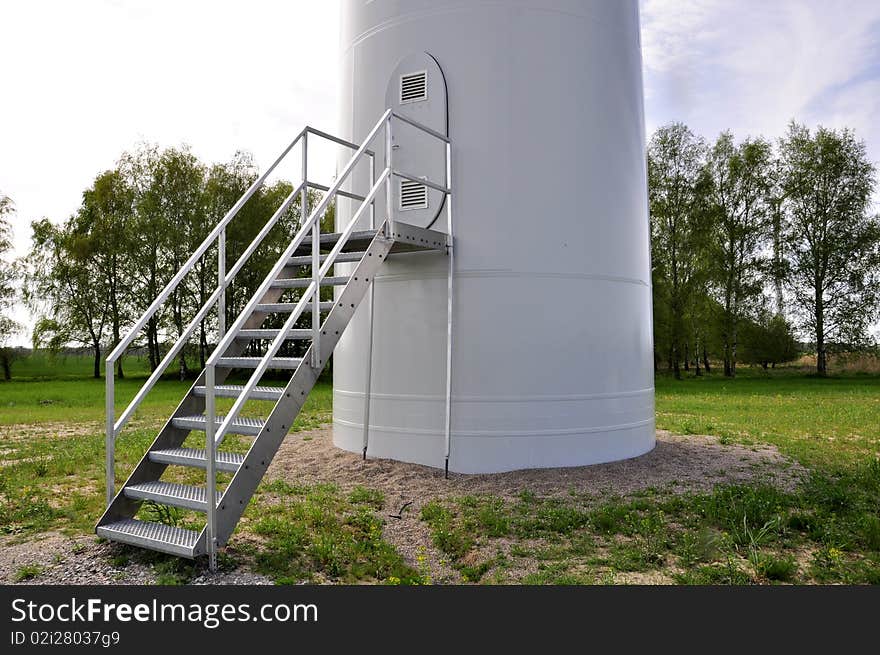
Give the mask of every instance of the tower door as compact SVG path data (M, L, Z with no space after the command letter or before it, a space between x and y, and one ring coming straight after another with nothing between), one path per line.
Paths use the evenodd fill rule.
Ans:
M440 66L429 53L413 53L402 59L392 72L386 91L386 106L444 135L448 135L448 108L446 82ZM402 121L395 121L393 133L393 169L443 185L445 180L445 144L436 138ZM393 182L396 220L421 227L433 227L444 207L445 195L420 183L396 177ZM437 229L443 230L442 222L437 223Z

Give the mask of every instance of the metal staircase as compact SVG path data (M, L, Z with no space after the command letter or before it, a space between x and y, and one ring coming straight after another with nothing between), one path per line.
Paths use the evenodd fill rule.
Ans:
M108 539L189 558L208 554L211 568L216 568L216 549L227 541L359 304L365 300L372 304L371 283L388 257L400 252L443 251L449 255L450 294L452 273L451 144L446 136L388 109L360 146L308 127L304 129L218 224L106 360L107 407L106 464L107 508L96 527L97 534ZM216 242L218 255L218 286L117 421L115 417L113 369L115 363L188 273ZM115 491L115 444L125 424L210 311L217 307L219 341L203 370L120 489ZM297 143L302 147L302 179L227 273L225 257L226 226ZM229 330L224 325L226 289L288 208L299 199L303 224ZM399 119L445 143L446 179L442 185L393 168L392 124ZM394 220L393 179L416 181L444 194L448 232L425 229ZM308 181L308 140L311 135L355 151L335 183L329 187ZM135 518L144 501L206 513L206 523L200 531ZM340 196L360 203L340 233L321 233L321 217ZM168 466L205 469L205 484L200 486L161 480ZM343 188L358 163L368 160L370 188L364 196ZM240 415L248 401L269 401L275 403L265 419ZM219 449L229 433L252 438L245 454ZM375 153L368 147L384 132L385 167L375 176ZM268 370L291 372L285 387L259 384ZM303 357L279 356L282 346L289 341L306 342ZM245 384L225 384L232 371L245 369L253 371ZM245 355L252 340L263 340L269 345L261 356ZM204 434L204 448L183 447L191 431ZM327 191L314 209L308 214L308 189ZM216 412L216 398L236 399L225 416ZM376 222L376 199L381 190L385 192L383 221ZM233 474L225 488L217 488L217 472ZM334 300L321 300L321 288L333 287ZM279 316L285 318L282 328L263 327L268 319L277 325ZM292 300L284 300L289 293L299 294ZM355 230L367 222L369 229Z

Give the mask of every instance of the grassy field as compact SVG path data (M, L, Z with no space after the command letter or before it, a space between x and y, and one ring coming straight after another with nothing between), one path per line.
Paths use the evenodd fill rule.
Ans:
M783 369L769 372L745 368L734 381L720 375L676 381L670 376L658 376L655 382L657 427L681 434L709 434L745 443L770 443L807 466L830 467L846 466L880 455L880 376L856 375L823 379L805 375L800 369Z
M656 381L657 427L681 434L719 435L723 443L771 444L809 469L810 474L796 490L784 491L768 485L720 485L705 493L672 494L652 489L625 498L593 497L573 491L565 497L540 497L526 489L514 500L491 496L467 496L429 500L421 510L420 521L436 547L466 582L615 583L656 578L681 584L808 582L880 583L880 376L808 377L800 370L744 370L735 381L716 376L677 381L662 375ZM103 505L103 381L88 378L89 363L70 358L64 361L18 361L15 373L23 379L0 385L0 534L20 542L50 530L76 536L90 533ZM316 581L422 583L431 581L421 561L407 563L381 535L385 511L383 493L367 487L345 492L333 485L294 485L278 480L262 484L223 564L233 566L237 544L246 546L248 565L280 582ZM161 380L117 444L117 483L121 483L190 383ZM195 571L191 563L120 548L114 566L132 559L150 562L163 583L185 582ZM330 421L332 395L329 382L320 382L293 429L313 428ZM118 413L143 382L144 370L130 360L131 377L117 385ZM141 512L152 520L195 526L198 519L185 512L157 513L157 507L145 505ZM197 484L197 471L181 470L173 478ZM538 563L524 579L513 575L523 562ZM21 580L39 575L39 570L21 570ZM233 448L246 448L244 440L230 442Z

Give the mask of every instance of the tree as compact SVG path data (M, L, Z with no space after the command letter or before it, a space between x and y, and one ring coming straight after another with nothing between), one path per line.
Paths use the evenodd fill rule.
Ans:
M118 165L119 170L132 194L132 219L130 225L130 253L132 260L130 283L132 310L133 315L141 315L155 299L169 278L162 245L162 236L167 234L169 227L161 213L158 200L151 191L155 171L158 165L159 156L158 147L142 143L135 151L123 153ZM160 350L160 321L162 317L157 311L148 321L146 327L146 344L151 370L155 370L162 358Z
M22 327L8 316L14 305L17 294L18 270L14 263L7 261L7 256L12 252L11 231L11 225L7 216L13 213L14 207L10 198L0 193L0 364L3 370L3 376L6 381L11 380L11 365L14 355L14 351L8 343L12 336L19 332Z
M772 222L766 203L769 170L772 160L772 150L770 144L762 139L748 139L736 145L730 131L721 134L709 152L707 160L707 170L710 180L710 208L715 218L710 248L713 286L722 306L721 329L724 375L732 378L735 374L739 327L753 305L762 295L762 272L767 267L763 248L771 230Z
M25 298L29 305L39 316L33 334L34 347L48 346L52 350L57 350L73 342L84 344L92 350L94 358L93 376L99 379L102 350L102 342L110 313L107 289L101 274L92 264L96 244L89 236L76 231L76 217L72 217L63 227L56 227L46 218L32 222L32 249L26 260Z
M675 123L661 128L652 136L648 149L648 173L651 220L653 280L655 288L662 292L655 296L655 310L660 302L667 305L659 310L670 322L661 331L676 378L681 378L679 363L687 360L687 314L692 310L696 292L700 287L705 265L703 245L708 232L708 214L705 210L705 175L704 171L705 143L683 124Z
M94 267L102 279L99 288L106 289L110 332L112 337L111 350L120 342L122 329L130 320L131 295L130 282L132 257L130 228L132 221L132 207L133 193L118 170L111 170L103 173L96 178L92 186L83 193L82 205L75 217L72 228L81 238L89 240L91 247L90 265ZM124 378L123 361L121 356L117 361L117 376Z
M743 326L743 347L742 351L743 361L754 364L759 364L764 368L795 360L799 355L799 348L790 324L779 314L763 310L754 321L750 320L745 322Z
M203 217L203 192L205 173L204 167L187 148L180 149L168 148L161 153L153 169L151 182L146 193L145 204L154 214L151 222L165 225L158 239L163 256L163 285L176 274L207 234ZM195 304L197 295L192 278L187 277L172 291L169 301L170 320L178 339L182 336L189 317L199 311ZM181 348L179 356L179 374L181 381L187 377L186 348Z
M880 221L868 214L869 201L875 185L875 170L868 158L864 142L858 141L850 129L832 130L820 127L812 135L807 127L791 122L787 135L780 142L783 187L788 218L785 235L787 262L789 274L787 279L800 329L811 332L817 347L817 375L827 375L827 352L829 343L856 345L867 341L869 328L877 316L880 282Z

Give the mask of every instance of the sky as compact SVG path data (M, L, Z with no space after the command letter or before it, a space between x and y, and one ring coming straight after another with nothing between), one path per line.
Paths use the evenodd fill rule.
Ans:
M334 133L336 124L338 7L334 0L210 0L0 0L0 192L13 198L17 212L13 220L15 255L23 255L29 246L29 221L45 216L61 222L76 210L83 192L98 173L112 167L122 152L152 141L163 147L187 144L204 162L227 161L238 149L252 152L258 165L267 166L306 123ZM647 132L671 121L682 121L709 140L727 128L738 138L759 134L775 140L793 119L811 126L850 127L867 143L871 160L880 161L880 0L640 0ZM326 179L334 171L330 153L315 163ZM28 323L23 309L13 317ZM26 332L18 342L28 344Z

